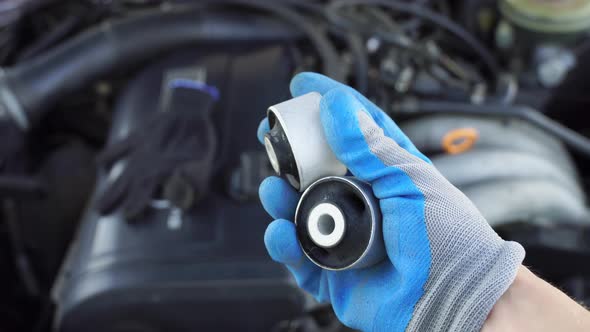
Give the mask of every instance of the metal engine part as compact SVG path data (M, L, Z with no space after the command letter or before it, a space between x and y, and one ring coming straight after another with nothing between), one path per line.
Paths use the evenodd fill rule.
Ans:
M523 28L533 31L544 33L577 33L590 30L590 1L586 0L500 0L499 7L503 15L514 24Z
M529 86L535 82L545 88L555 88L565 82L568 75L577 65L580 51L579 45L583 42L584 37L590 30L590 0L502 0L497 3L502 16L495 29L495 43L498 48L509 55L511 69L515 72L520 72L520 82L525 86Z
M440 172L471 199L493 227L523 221L533 224L556 224L563 223L590 224L585 194L581 188L577 171L569 154L558 140L525 122L513 119L503 119L472 116L438 115L416 119L403 124L402 128L419 149L428 155ZM470 129L477 132L477 139L471 148L457 154L446 153L443 146L443 139L448 133L462 129Z

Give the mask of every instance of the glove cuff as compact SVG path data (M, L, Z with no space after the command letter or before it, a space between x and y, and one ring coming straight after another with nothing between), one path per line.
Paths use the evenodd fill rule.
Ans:
M438 285L430 285L417 305L406 331L480 331L492 308L513 282L525 255L523 247L517 242L499 240L496 250L481 252L477 255L464 257L458 265L439 276L433 283L438 283Z
M525 255L525 250L519 243L511 241L504 241L497 258L489 268L488 272L484 275L477 286L474 286L472 292L466 298L457 300L465 302L457 304L458 311L454 318L450 330L457 331L480 331L493 307L500 298L508 289L514 281Z

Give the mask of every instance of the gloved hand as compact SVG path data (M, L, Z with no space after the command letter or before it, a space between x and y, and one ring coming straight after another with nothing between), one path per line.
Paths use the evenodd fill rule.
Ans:
M299 195L288 183L277 177L268 178L260 186L260 198L268 214L277 219L268 226L265 236L265 244L270 255L275 261L285 264L294 276L299 286L313 295L318 301L331 303L339 319L349 327L366 331L479 331L494 304L511 284L524 257L524 250L518 243L503 241L491 228L471 201L445 179L417 149L386 114L356 91L319 74L303 73L294 77L291 83L291 92L295 97L315 90L324 96L321 101L321 120L328 142L335 154L357 178L371 183L375 196L379 199L383 217L383 234L388 258L375 266L359 270L329 271L321 269L306 258L298 244L293 219ZM268 123L264 119L259 129L259 139L268 129Z
M200 88L180 86L174 89L171 104L166 111L156 113L142 126L138 128L126 138L108 147L99 157L99 163L108 169L119 159L125 158L126 162L124 170L99 197L98 204L99 211L103 214L107 214L120 207L128 221L134 221L149 205L154 197L160 193L162 197L178 207L186 209L196 202L207 192L217 145L217 140L211 117L211 109L215 101L214 96Z

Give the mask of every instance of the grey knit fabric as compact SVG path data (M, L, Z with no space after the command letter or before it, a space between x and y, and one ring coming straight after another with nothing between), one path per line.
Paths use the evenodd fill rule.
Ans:
M384 135L382 129L363 111L359 111L358 115L360 127L370 149L385 165L396 167L404 172L422 193L425 199L425 219L432 257L428 279L424 287L424 292L414 309L414 313L406 331L479 331L493 306L513 281L517 271L524 258L524 249L517 243L502 240L491 228L481 214L468 198L443 177L434 167L403 149L392 139Z

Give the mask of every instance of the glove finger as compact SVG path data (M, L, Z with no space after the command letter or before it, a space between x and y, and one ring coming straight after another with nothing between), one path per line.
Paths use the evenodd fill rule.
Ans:
M342 87L346 87L345 85L330 78L326 76L317 73L309 72L301 72L293 77L290 83L290 91L293 97L297 97L311 92L317 92L323 95L329 91L336 88Z
M106 215L112 213L120 204L123 198L127 195L129 184L129 178L122 173L111 183L108 186L100 195L97 202L98 210L102 215Z
M260 143L264 144L264 136L270 129L268 118L265 117L260 123L257 130L257 137Z
M283 219L278 219L269 224L265 233L264 239L267 250L273 260L286 265L296 280L299 286L313 295L319 297L320 283L322 276L322 270L311 262L304 254L298 242L294 223Z
M297 74L292 80L290 86L291 92L294 97L299 96L314 91L324 95L333 90L341 91L350 94L356 98L357 104L360 104L365 111L369 113L376 123L383 129L385 134L393 139L402 147L411 153L428 162L430 162L413 144L389 116L369 100L357 91L352 88L320 74L308 72Z
M130 221L136 221L136 219L142 215L151 202L154 193L157 187L158 183L154 180L141 181L140 185L134 185L128 192L122 205L125 217Z
M293 220L300 195L297 191L284 180L278 177L273 176L265 179L261 184L259 188L259 197L264 208L270 216L276 219L282 219Z
M339 271L338 273L328 274L328 282L329 288L328 293L337 295L332 297L332 306L335 313L341 322L350 327L362 331L375 331L375 317L379 317L379 310L383 308L383 303L388 301L392 298L408 298L400 293L404 291L402 284L401 274L396 272L396 267L388 261L384 261L367 269ZM371 305L367 305L367 299L371 299ZM400 315L400 311L395 311L396 315ZM387 293L389 296L382 296ZM381 276L387 276L385 279Z
M322 98L321 105L321 119L327 140L338 159L343 162L354 175L361 179L371 182L387 177L408 177L399 168L390 166L395 166L400 164L415 163L417 167L430 167L432 166L406 150L391 138L385 135L383 129L374 121L354 95L343 89L333 89ZM390 196L391 195L406 194L410 192L400 192L399 189L407 189L394 185L393 188L376 188L386 190L379 194ZM413 187L408 191L413 191Z
M425 281L431 258L425 220L425 194L439 195L436 188L444 188L445 179L428 163L404 149L395 141L384 134L382 130L350 93L333 90L324 97L329 106L323 107L321 115L326 137L336 155L349 169L355 176L371 183L374 194L379 199L383 217L383 232L386 250L393 265L400 271L414 271L415 276L407 279ZM431 191L421 191L418 185ZM399 255L411 252L411 255Z
M119 141L118 141L104 149L96 158L98 164L106 168L110 168L116 161L120 159L124 156L128 154L136 142L135 135L131 135Z

